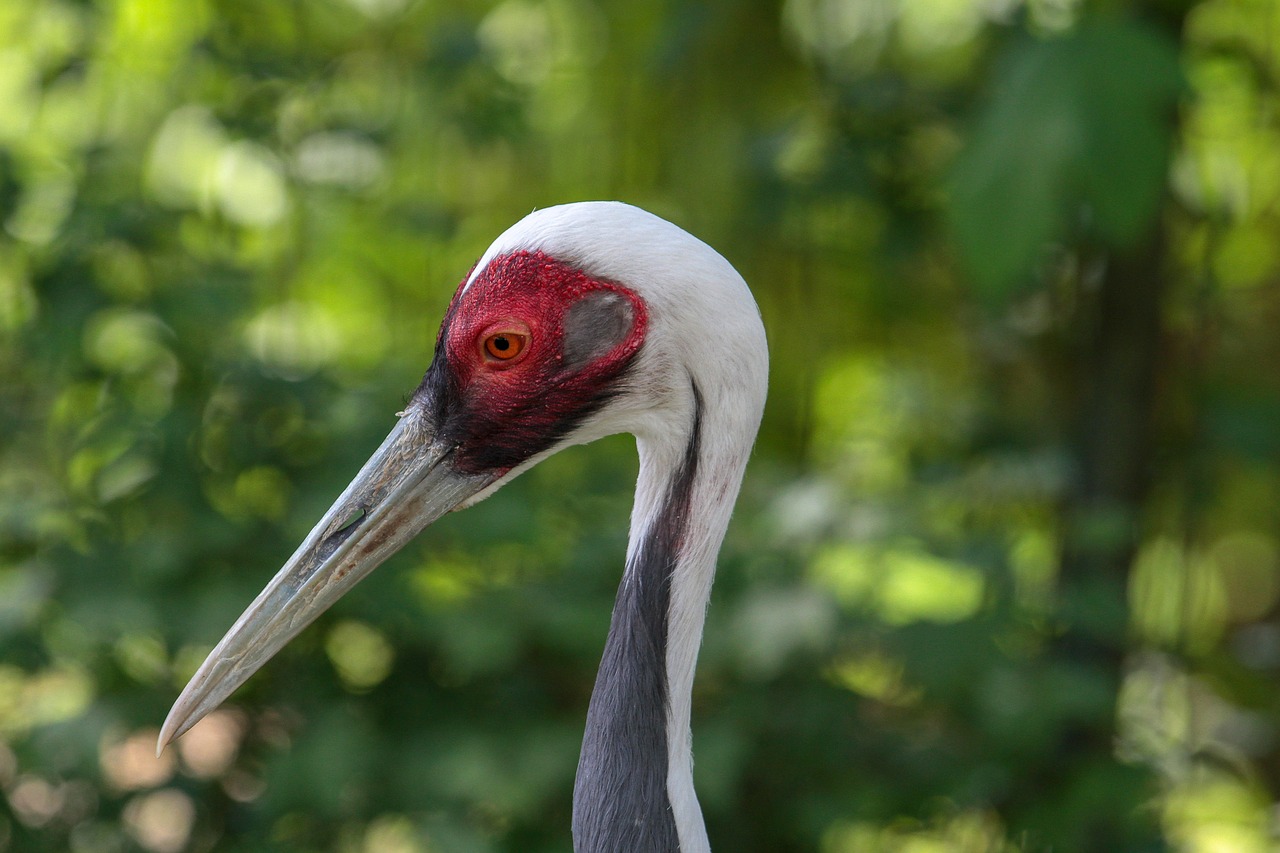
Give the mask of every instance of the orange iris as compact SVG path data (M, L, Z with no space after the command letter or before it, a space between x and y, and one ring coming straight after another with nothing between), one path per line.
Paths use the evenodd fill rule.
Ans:
M483 342L484 351L490 358L502 361L508 361L519 355L525 349L529 336L511 331L499 331L486 337Z

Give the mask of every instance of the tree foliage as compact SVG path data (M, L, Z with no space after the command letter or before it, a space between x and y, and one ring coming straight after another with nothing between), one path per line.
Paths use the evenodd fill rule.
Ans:
M154 735L179 687L381 440L426 366L433 334L454 287L494 236L530 209L570 200L619 197L666 216L719 248L751 282L771 337L771 401L713 594L694 701L695 774L714 848L742 851L1270 850L1280 779L1280 118L1277 12L1268 0L1156 0L1105 3L849 0L758 3L370 0L5 0L0 22L0 851L564 851L583 719L621 565L635 456L625 437L560 454L483 504L436 524L289 647L223 709L156 760Z

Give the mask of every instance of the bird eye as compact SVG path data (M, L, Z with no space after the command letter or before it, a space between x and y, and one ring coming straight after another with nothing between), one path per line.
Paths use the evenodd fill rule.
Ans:
M517 332L509 331L500 331L491 334L483 339L483 351L490 360L505 361L510 361L520 354L528 344L528 336Z

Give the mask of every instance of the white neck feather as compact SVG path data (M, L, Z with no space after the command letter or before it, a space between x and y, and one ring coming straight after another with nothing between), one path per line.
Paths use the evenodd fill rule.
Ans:
M671 578L666 651L667 699L667 789L682 853L709 853L709 841L692 781L691 706L695 671L718 555L737 496L759 422L759 410L740 405L735 384L712 384L702 400L699 452L686 525L675 569ZM670 486L670 472L677 470L688 445L688 426L683 430L664 431L659 437L641 434L637 437L640 471L632 520L632 548L639 539L640 526L653 517ZM692 400L687 409L692 420Z

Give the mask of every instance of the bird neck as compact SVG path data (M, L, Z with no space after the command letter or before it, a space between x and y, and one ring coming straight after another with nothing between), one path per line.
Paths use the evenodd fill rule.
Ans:
M696 385L692 388L692 415L682 441L637 439L640 467L627 562L613 611L609 633L589 708L574 794L573 838L577 853L624 850L700 853L709 849L704 823L693 787L690 736L691 691L716 560L750 448L709 446L703 439L715 425L716 413L705 409Z

